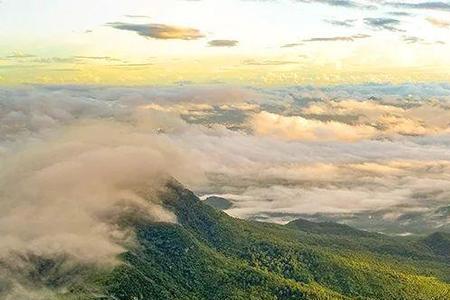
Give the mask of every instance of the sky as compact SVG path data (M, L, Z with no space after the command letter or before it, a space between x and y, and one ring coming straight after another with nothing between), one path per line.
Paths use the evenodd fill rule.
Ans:
M448 82L450 78L450 1L314 0L197 0L137 0L125 1L1 0L0 5L0 85L14 85L27 83L50 84L73 83L77 84L166 85L181 83L222 83L262 85L335 84L374 82Z

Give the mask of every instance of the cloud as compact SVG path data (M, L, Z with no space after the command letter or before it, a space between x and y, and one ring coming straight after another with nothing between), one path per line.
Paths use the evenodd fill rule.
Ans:
M326 19L325 22L330 24L332 25L346 27L353 27L356 20L356 19L337 20L330 20Z
M148 19L152 18L150 16L142 15L133 15L127 14L129 15L125 15L125 17L131 18L144 19Z
M395 27L401 23L399 20L390 18L364 18L364 22L365 24L373 29L378 30L386 30L396 32L403 32L404 30Z
M17 152L5 154L2 158L1 185L0 242L1 246L0 259L14 252L49 254L66 254L78 261L85 262L102 263L114 260L114 256L123 251L122 244L130 233L115 220L131 209L142 213L142 217L157 222L176 222L174 215L160 206L157 201L152 202L152 189L157 189L161 180L167 176L172 175L182 179L183 169L189 164L186 155L181 152L165 137L158 135L158 130L162 125L169 126L172 122L166 120L161 125L161 121L147 113L135 120L137 124L125 122L98 120L78 122L54 131L54 137L42 138L38 141L30 141L14 146L19 147ZM188 177L195 176L190 169ZM33 219L29 216L40 216Z
M402 11L394 11L386 13L389 15L403 17L413 16L415 15L408 12Z
M369 83L365 84L351 84L339 85L334 87L300 86L286 87L279 90L274 90L281 95L295 95L295 98L311 100L319 99L323 101L335 99L340 99L344 100L350 98L357 100L366 100L372 98L385 101L390 100L400 104L404 101L410 101L419 102L425 99L438 99L443 102L450 100L450 84L446 83L434 84L419 84L415 83L395 84L386 84Z
M371 35L363 34L355 34L357 35L345 36L325 37L317 37L303 40L303 42L340 42L338 41L352 42L356 40L361 39L369 38L370 36Z
M43 57L35 55L18 53L14 53L3 58L9 61L13 61L17 63L24 63L50 64L54 63L55 64L84 64L88 60L92 61L105 62L120 62L124 60L109 56L86 56L80 55L64 57Z
M286 221L300 214L330 213L341 214L371 213L383 210L398 214L409 211L432 210L449 202L450 145L449 120L450 84L405 84L401 85L371 84L313 87L301 86L271 88L248 88L218 85L162 87L52 86L31 86L0 89L0 232L0 260L15 260L14 251L58 257L63 253L70 258L71 263L114 263L114 256L133 243L133 233L126 227L119 226L115 216L128 217L131 211L150 221L176 222L174 215L160 204L157 196L161 185L159 179L174 176L200 195L223 195L233 200L234 206L227 212L236 217L261 218L271 221Z
M441 41L427 41L424 39L419 37L411 36L403 36L402 39L405 43L410 44L414 44L431 45L436 44L441 45L445 45L445 42Z
M24 59L35 58L36 56L37 55L30 54L19 52L15 52L13 53L4 57L7 59Z
M297 64L299 63L295 61L275 60L258 60L248 59L250 60L245 60L241 63L245 65L256 66L277 66L284 65Z
M373 136L393 135L397 134L404 135L427 135L449 133L449 122L445 119L450 116L450 112L447 106L433 103L426 103L406 108L369 101L365 101L343 100L344 101L329 101L325 103L313 104L304 108L303 111L306 115L317 117L321 115L331 119L335 116L346 116L354 126L370 126L378 131Z
M385 2L384 4L395 7L402 8L418 9L435 10L450 11L450 4L446 2L438 1L430 1L426 2L421 2L417 3L411 2Z
M352 141L371 138L378 132L372 127L363 125L353 126L334 121L328 121L324 122L316 120L309 120L299 116L283 116L266 112L260 112L252 117L251 121L251 127L256 134L261 135L265 135L283 138L290 140L327 141L334 140Z
M187 129L195 131L176 115L144 107L135 89L99 89L96 96L96 88L71 87L65 88L29 88L2 90L0 98L0 121L1 125L0 150L0 262L14 260L16 254L49 257L65 256L68 260L81 264L89 263L108 264L115 262L115 256L132 243L133 234L118 222L120 217L127 217L128 212L137 212L139 217L156 222L176 222L176 217L160 205L156 196L164 179L171 175L188 184L204 176L195 170L196 166L190 164L196 160L189 149L172 140L160 132L182 132ZM227 92L211 91L209 99L207 89L194 89L190 92L203 101L232 104L240 95L230 87ZM151 92L155 101L169 102L197 101L187 93L165 92L159 89ZM234 93L236 97L231 101L224 100ZM158 100L157 92L164 96ZM0 281L7 280L0 275ZM128 99L131 92L133 99Z
M285 44L280 47L282 48L291 48L301 46L305 44L303 43L287 43L289 44Z
M75 273L86 265L108 267L118 263L116 256L133 246L134 232L126 225L141 221L177 223L176 216L159 202L158 195L163 192L163 182L172 175L187 182L198 176L202 177L189 162L190 155L159 133L160 128L166 126L183 126L183 120L159 113L154 117L150 111L138 111L123 119L104 120L100 115L92 119L74 120L72 116L54 116L72 119L71 124L59 124L50 118L39 120L31 126L47 127L46 133L30 135L18 136L11 149L3 140L0 144L0 263L2 267L0 274L0 285L9 287L5 292L21 299L24 291L32 293L46 287L38 280L31 283L24 276L42 260L60 260L63 267L54 269L51 276L64 276L64 272L70 273L68 284L77 279ZM8 126L18 125L22 121L27 122L28 118L18 112L24 109L16 107L16 113L1 119L1 124ZM44 111L53 109L42 102ZM40 111L30 111L37 118ZM9 150L2 152L2 146Z
M295 0L298 2L311 3L315 3L324 4L337 7L351 8L362 9L376 9L378 8L374 5L370 4L364 4L360 2L349 0Z
M353 163L349 165L330 164L304 165L296 165L290 169L283 170L291 175L297 173L298 182L292 181L287 185L278 184L254 185L247 188L237 198L232 194L225 195L230 199L234 200L235 206L229 212L233 214L249 217L268 214L288 215L285 222L300 215L313 215L318 212L334 215L346 213L350 216L362 211L367 216L386 209L399 215L413 211L427 211L427 205L446 205L443 199L447 196L449 191L445 187L446 180L429 180L421 181L420 177L427 168L437 168L441 170L448 168L448 162L440 162L398 161L393 160L384 162L368 163ZM438 193L441 204L433 203L428 197L418 198L413 196L423 191L422 195L432 195L432 191L440 190L443 186L446 192Z
M211 47L234 47L238 46L239 42L240 41L234 40L212 40L208 42L208 45Z
M75 56L72 58L76 59L87 60L98 60L111 61L115 62L119 61L123 61L120 59L108 56Z
M427 17L426 20L432 25L439 28L450 28L450 21L443 20L430 17Z
M163 24L138 24L118 22L113 22L111 23L107 23L106 25L119 30L131 31L136 33L143 37L150 38L167 40L171 39L190 40L194 40L199 39L205 37L198 29L192 28L172 26Z
M110 65L111 67L124 68L133 68L138 69L143 68L147 68L154 65L154 63L146 62L148 63L124 63L112 65Z
M424 39L418 37L412 36L405 36L401 39L405 42L409 44L422 43L424 42Z

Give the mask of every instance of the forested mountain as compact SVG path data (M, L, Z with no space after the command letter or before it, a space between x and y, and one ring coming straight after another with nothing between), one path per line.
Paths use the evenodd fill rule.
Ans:
M163 204L177 215L178 224L150 223L130 215L122 218L121 223L134 227L137 243L120 256L122 263L112 269L92 270L81 269L65 276L79 276L68 287L60 288L58 298L67 299L281 299L450 299L450 275L449 236L442 233L436 233L426 238L390 237L380 234L360 231L347 226L329 223L321 224L299 220L284 226L236 219L203 203L191 192L172 180L160 197ZM57 262L41 262L36 277L45 275L47 288L62 286L60 277L55 281Z

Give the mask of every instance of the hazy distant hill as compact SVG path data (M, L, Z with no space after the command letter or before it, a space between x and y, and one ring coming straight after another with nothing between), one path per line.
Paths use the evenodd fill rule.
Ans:
M138 245L120 256L123 264L111 270L94 270L90 273L82 269L83 279L74 283L60 295L63 299L265 299L450 299L450 259L448 253L449 237L445 234L437 233L423 239L392 237L357 230L348 226L329 223L322 224L299 220L290 223L286 226L235 219L201 202L194 194L175 182L169 182L168 191L160 195L165 206L175 212L178 218L178 224L148 223L142 220L126 220L135 228Z
M297 219L290 222L285 226L297 229L302 231L307 232L318 234L327 234L341 236L366 237L376 237L377 235L376 233L372 233L360 230L354 228L344 224L340 224L332 222L314 222L303 219Z
M446 232L450 233L450 206L446 205L425 211L420 211L401 214L395 218L386 218L386 215L393 214L397 214L396 207L384 209L376 211L367 211L348 213L327 213L329 214L319 213L310 215L302 214L298 215L299 217L313 221L322 222L337 222L346 224L358 228L362 228L371 231L381 232L394 235L411 234L417 235L430 234L436 231Z
M229 200L221 197L215 196L210 196L204 200L204 204L205 203L217 209L222 210L226 210L232 207L233 205L233 203Z

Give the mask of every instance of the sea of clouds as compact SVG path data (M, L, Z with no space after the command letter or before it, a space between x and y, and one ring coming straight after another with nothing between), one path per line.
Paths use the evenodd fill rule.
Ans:
M226 212L234 216L284 223L299 215L335 214L376 214L387 222L400 222L405 215L431 213L450 204L450 84L394 85L369 84L353 86L261 88L214 85L202 86L139 87L75 86L38 86L4 87L0 89L0 261L7 265L15 264L18 254L27 253L50 256L62 253L81 263L115 264L115 258L133 238L132 234L115 222L115 217L131 210L155 222L177 222L175 215L160 205L152 190L161 186L161 182L172 175L203 198L214 194L229 199L234 205ZM447 214L427 225L439 229L449 225ZM139 191L143 186L150 191L146 200Z

